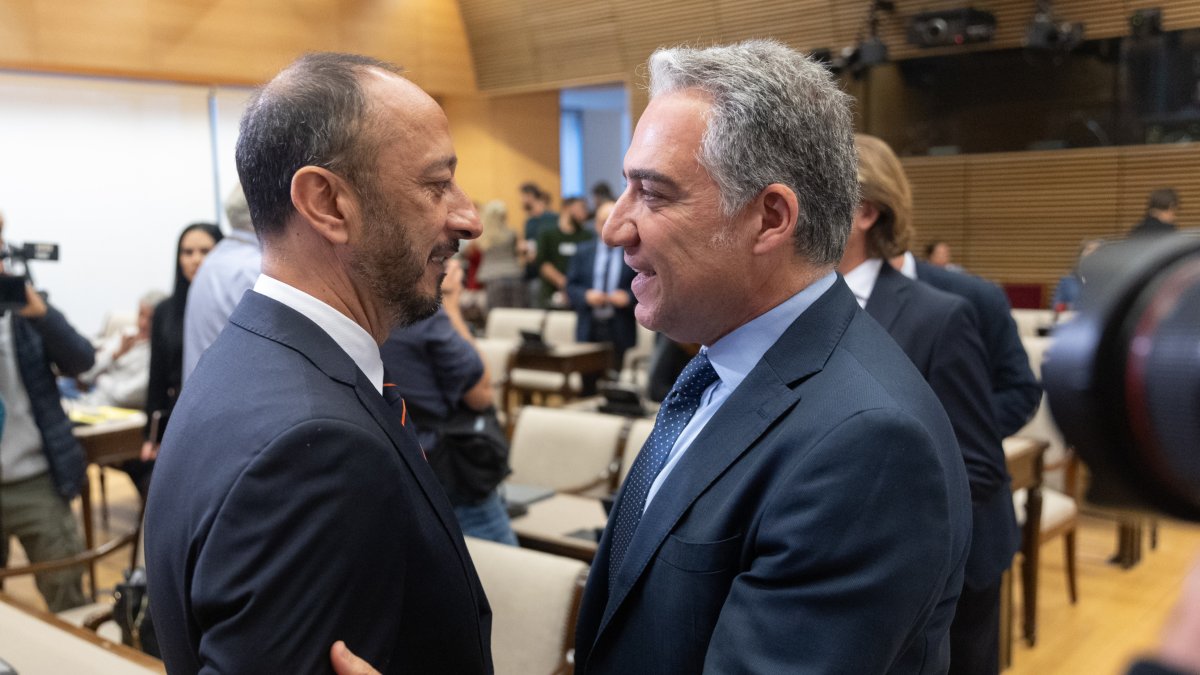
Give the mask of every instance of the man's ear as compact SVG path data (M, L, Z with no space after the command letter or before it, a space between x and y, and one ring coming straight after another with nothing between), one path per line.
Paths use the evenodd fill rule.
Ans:
M351 216L358 205L347 181L336 174L322 167L304 166L293 175L291 186L291 199L297 211L313 230L332 244L347 244L351 235L350 230Z
M854 211L852 222L853 229L865 232L871 229L881 214L879 209L873 202L862 200Z
M755 254L767 253L781 246L793 247L800 208L796 195L790 188L781 184L775 183L764 188L755 201L753 207L757 212L759 224L753 249Z

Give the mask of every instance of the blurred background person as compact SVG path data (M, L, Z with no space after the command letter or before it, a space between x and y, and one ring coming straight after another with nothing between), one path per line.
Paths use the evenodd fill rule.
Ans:
M1177 212L1181 203L1177 193L1173 188L1160 188L1152 191L1148 198L1146 211L1143 220L1134 226L1128 236L1140 236L1170 233L1176 230Z
M183 356L183 381L189 376L203 353L217 337L244 293L253 286L260 273L262 256L259 242L253 228L247 203L239 183L225 199L225 211L231 227L230 234L215 245L196 274L187 296L184 317Z
M1099 249L1103 242L1098 239L1086 240L1081 244L1075 265L1070 272L1062 277L1056 287L1052 298L1051 307L1055 312L1070 311L1075 310L1075 305L1082 294L1084 279L1080 272L1081 264L1084 258Z
M72 433L72 426L63 409L53 371L70 377L90 369L95 359L92 344L69 324L64 316L26 282L24 307L0 314L0 399L4 402L5 420L0 442L0 568L8 563L8 536L17 536L32 563L69 558L83 550L83 543L70 503L80 492L87 477L85 453ZM82 566L35 575L36 585L51 612L58 612L83 604ZM0 250L4 247L0 219Z
M518 240L516 234L507 224L507 209L501 200L493 200L483 206L480 216L483 231L479 238L470 242L467 247L477 247L481 254L480 264L477 279L483 285L487 300L487 307L521 307L526 305L526 296L524 292L523 271L518 251Z
M540 306L538 300L541 288L541 278L536 260L538 255L537 247L539 238L543 232L556 228L558 224L558 214L550 209L551 196L534 183L526 181L520 188L522 206L527 216L523 232L523 246L519 249L525 263L525 271L526 291L528 295L528 306L535 307Z
M166 423L178 397L182 384L184 325L184 313L191 284L206 256L223 237L216 225L209 223L194 223L185 228L178 239L173 294L158 305L153 314L150 343L150 371L145 410L148 420L140 460L131 460L120 467L128 473L144 499L153 463ZM160 414L159 424L154 424L154 413Z
M150 366L150 339L153 314L156 306L167 297L162 291L152 290L143 295L139 301L136 327L131 331L123 331L110 336L96 351L95 363L93 367L76 378L81 392L76 402L85 405L141 409L145 408Z
M954 271L961 271L964 269L952 261L952 250L948 243L939 240L931 243L927 246L925 251L927 262L932 265L945 268Z
M541 232L538 239L535 263L541 277L537 308L566 308L568 304L565 293L567 280L566 275L571 259L576 255L578 244L595 238L595 233L587 231L583 226L587 216L586 204L582 198L572 197L563 200L557 226Z
M625 352L636 343L637 324L634 313L636 303L631 286L636 273L624 261L624 249L620 246L610 247L597 237L578 244L577 252L569 264L566 291L572 308L576 313L576 339L580 342L597 342L611 345L610 375L614 381L621 370ZM598 376L593 374L583 377L582 395L588 396L596 393ZM596 216L597 226L602 228L615 203L610 202L602 205Z
M398 378L408 413L416 426L416 435L432 466L443 461L434 454L446 451L439 444L439 432L448 421L460 412L494 414L491 380L487 366L462 315L460 304L463 274L459 260L447 261L447 272L442 284L442 306L434 315L406 327L395 328L379 348L385 371ZM506 510L494 486L484 498L476 499L458 493L440 472L435 471L446 489L462 531L466 535L517 546Z

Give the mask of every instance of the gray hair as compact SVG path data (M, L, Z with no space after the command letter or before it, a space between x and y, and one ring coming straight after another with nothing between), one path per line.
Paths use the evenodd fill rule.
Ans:
M139 299L139 305L144 305L153 308L168 297L166 293L160 290L154 289L143 294Z
M731 219L771 183L781 183L796 192L800 207L795 245L797 252L815 264L835 264L840 260L849 233L853 210L858 205L857 166L849 96L840 90L830 73L819 63L775 40L749 40L738 44L700 49L681 47L657 50L649 59L650 98L687 89L699 89L712 97L712 108L697 158L719 186L723 216Z
M253 226L247 201L239 182L230 192L225 201L225 211L231 227L235 231L253 232Z

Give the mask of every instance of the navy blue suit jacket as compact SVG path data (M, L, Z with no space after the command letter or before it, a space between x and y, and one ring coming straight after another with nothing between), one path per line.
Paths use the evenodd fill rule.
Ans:
M586 304L585 293L592 288L596 250L598 239L593 239L579 243L576 254L572 258L568 268L566 290L571 306L577 313L576 339L581 342L594 341L592 308ZM637 273L631 268L623 263L617 289L627 291L631 302L624 308L615 308L613 319L613 332L614 348L619 354L636 344L636 320L634 314L636 302L631 289L632 280Z
M164 658L169 672L330 672L329 648L339 638L382 672L490 673L490 611L447 498L424 459L413 434L337 343L312 321L279 302L247 291L222 334L203 356L178 401L154 472L146 515L146 553L151 605Z
M612 522L600 542L582 604L576 640L576 673L944 673L949 661L948 630L960 590L970 534L969 494L963 465L946 414L921 376L887 334L861 310L840 278L776 342L702 430L647 508L616 577L607 576Z
M966 300L912 280L885 263L871 293L866 309L891 335L921 372L944 407L953 427L969 477L973 507L973 539L964 583L971 589L984 589L999 583L1002 573L1010 566L1020 538L1012 503L1010 482L1000 437L996 429L992 411L986 358L973 310Z
M999 286L975 276L948 270L920 261L916 261L917 279L941 290L964 298L974 307L978 321L979 331L987 357L992 396L992 403L997 429L1002 439L1015 434L1033 417L1041 400L1042 388L1031 370L1027 354L1021 342L1007 296Z

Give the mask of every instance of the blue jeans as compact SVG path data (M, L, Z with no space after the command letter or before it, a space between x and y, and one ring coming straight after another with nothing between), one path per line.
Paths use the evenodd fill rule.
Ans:
M518 545L518 539L512 529L507 512L498 492L494 491L481 502L471 505L459 505L454 507L454 511L464 535L515 546Z

